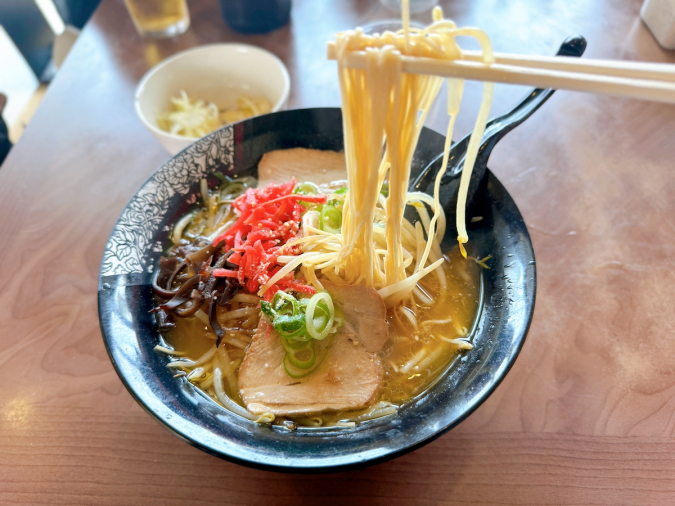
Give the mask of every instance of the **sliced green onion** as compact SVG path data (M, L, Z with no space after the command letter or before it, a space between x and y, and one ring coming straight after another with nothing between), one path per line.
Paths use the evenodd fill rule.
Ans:
M311 297L307 306L305 314L305 323L308 334L313 338L317 340L322 340L328 336L333 325L335 312L333 302L331 296L326 292L320 292ZM315 324L314 318L317 307L320 302L324 302L326 307L318 309L321 312L327 313L328 319L323 329L318 329Z
M310 345L312 341L308 340L286 339L282 339L282 345L286 351L293 350L298 351Z
M272 306L277 313L282 314L289 314L289 310L291 315L298 315L298 300L291 295L283 291L277 291L272 300Z
M325 301L322 300L317 303L317 308L321 309L326 314L330 313L329 312L329 309Z
M295 337L299 330L304 330L306 314L300 313L296 315L280 315L275 318L273 324L275 329L280 335L288 337Z
M323 300L318 302L315 312L315 314L313 322L315 327L319 333L322 333L325 329L328 323L330 315L330 312L325 302ZM323 313L323 316L316 314L319 312Z
M315 364L316 360L316 354L314 350L314 347L310 341L310 345L305 349L293 352L287 352L288 361L297 367L303 369L309 369ZM306 355L308 358L300 358L301 355Z
M318 186L310 182L304 182L296 186L293 192L294 194L313 195L318 195L320 192ZM308 202L300 201L298 203L307 209L314 206L314 204Z
M276 312L273 310L272 306L269 302L265 301L261 301L261 311L267 318L269 323L272 324L273 322L274 317L276 316Z
M342 222L342 213L339 211L331 204L325 204L321 210L320 217L320 228L324 231L334 233L340 233Z
M282 331L275 329L282 339L290 339L302 341L306 341L308 340L305 336L306 332L306 328L304 325L296 331L288 332Z
M296 194L311 195L316 195L320 193L318 186L313 183L309 182L305 182L297 185L292 193Z
M294 366L290 360L288 354L286 354L283 361L284 369L288 376L294 379L300 379L310 374L315 368L304 369Z
M313 322L314 326L317 330L320 333L324 331L328 321L329 321L329 318L325 316L321 317L315 317Z
M347 193L348 189L349 188L345 186L335 191L334 193L339 195L343 195Z
M286 359L293 365L301 369L309 369L315 364L316 358L316 354L313 342L308 340L303 347L298 349L292 348L290 347L286 348ZM302 355L307 355L307 358L301 358ZM286 340L282 340L283 343Z
M380 192L384 197L388 197L389 195L389 183L390 182L387 181L383 182Z
M337 328L342 324L339 309L334 306L331 296L326 292L320 292L309 298L296 299L293 295L279 290L273 298L271 302L261 301L261 310L264 316L280 336L282 346L285 351L283 362L284 369L288 376L295 379L303 378L317 368L321 361L317 361L317 355L314 340L321 340L336 332Z

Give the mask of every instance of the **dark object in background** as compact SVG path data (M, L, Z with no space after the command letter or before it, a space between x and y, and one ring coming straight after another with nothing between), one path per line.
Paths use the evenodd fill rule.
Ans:
M223 18L229 27L236 31L247 34L260 34L269 32L285 25L290 21L291 0L220 0L221 13Z
M24 57L34 73L43 82L49 81L51 74L49 67L51 60L51 49L54 39L54 35L35 2L23 0L0 0L0 23Z
M12 145L9 139L9 135L7 126L2 117L2 112L6 103L7 99L5 95L0 94L0 164L1 166L8 153Z
M26 0L0 0L0 23L18 48L39 80L43 82L49 82L55 73L56 69L52 63L52 46L55 36L49 24L34 1ZM81 29L98 5L101 0L53 0L64 23Z
M65 24L81 29L90 18L95 10L98 6L101 0L52 0L57 8Z
M74 26L79 29L82 29L87 21L88 21L99 4L101 0L54 0L55 3L65 23L69 25Z

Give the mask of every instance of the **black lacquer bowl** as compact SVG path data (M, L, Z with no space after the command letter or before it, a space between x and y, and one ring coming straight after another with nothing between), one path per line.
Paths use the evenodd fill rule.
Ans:
M215 456L254 467L284 471L311 472L351 468L380 462L420 447L461 422L489 396L510 369L523 344L533 314L536 283L533 250L526 227L516 205L499 181L488 171L468 215L484 217L469 227L470 244L477 254L492 254L491 269L482 271L482 302L478 320L471 335L475 348L459 357L431 388L401 408L396 415L359 424L355 429L317 429L293 431L257 425L229 412L166 367L168 358L152 350L160 338L156 323L149 311L154 305L150 279L160 256L170 246L168 238L172 226L197 200L200 179L218 172L228 175L255 174L257 162L267 150L298 147L339 150L343 147L341 110L328 108L280 112L251 119L222 129L195 143L160 167L132 198L113 230L102 261L98 293L100 325L109 356L121 380L141 406L179 438ZM442 152L444 137L426 128L422 133L413 163L413 171L419 171Z

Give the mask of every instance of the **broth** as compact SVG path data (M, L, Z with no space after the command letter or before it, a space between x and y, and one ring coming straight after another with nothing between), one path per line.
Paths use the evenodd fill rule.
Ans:
M458 345L443 340L465 337L472 327L477 316L480 296L479 266L472 261L463 259L455 246L445 255L448 261L444 263L448 287L443 295L440 291L439 281L432 275L425 277L420 284L428 295L434 300L433 304L422 304L417 297L413 316L417 322L417 329L402 312L407 310L400 307L387 310L387 316L391 337L380 353L384 371L383 383L377 402L384 401L399 405L421 393L426 388L450 365L459 352ZM165 333L164 337L170 346L184 354L182 358L196 360L214 345L216 337L212 330L197 316L177 319L175 328ZM297 419L301 425L334 425L346 418L353 419L372 408L355 411L322 414L316 417ZM231 359L237 363L244 357L244 349L227 343L226 348ZM244 407L239 391L234 391L225 383L224 387L231 399ZM275 423L282 422L289 417L278 417ZM207 390L215 401L212 389ZM207 370L206 382L212 372ZM228 325L237 326L235 320Z
M383 359L385 374L382 396L385 400L398 404L418 395L436 379L450 364L459 352L458 346L442 339L454 339L468 336L477 315L480 296L479 266L473 262L462 257L458 247L454 247L445 255L449 261L444 264L447 278L448 288L444 294L440 293L438 280L433 274L426 277L419 283L434 300L432 305L421 304L417 298L416 309L417 329L400 313L405 310L400 306L395 310L389 310L387 315L390 328L390 347L385 346L384 352L391 349L391 354Z

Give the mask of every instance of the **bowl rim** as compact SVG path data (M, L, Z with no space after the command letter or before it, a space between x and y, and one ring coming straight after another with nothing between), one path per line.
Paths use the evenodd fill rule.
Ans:
M251 44L239 43L212 43L193 47L179 52L163 60L149 69L140 80L135 89L134 94L134 108L136 115L144 126L155 135L160 135L166 138L181 141L193 142L199 139L169 133L152 124L143 113L141 107L141 98L148 82L156 73L172 64L176 61L186 57L193 53L211 50L217 48L230 48L234 49L239 48L259 53L268 56L276 63L282 74L284 82L283 90L281 96L273 105L271 112L278 112L283 105L287 101L290 94L290 75L287 68L281 59L273 53L265 49Z
M97 292L98 298L98 319L106 351L116 373L131 396L144 410L164 428L181 440L211 455L233 463L260 470L294 474L324 474L358 469L386 462L409 453L437 439L457 426L477 410L494 392L511 370L524 345L534 317L537 287L537 272L533 245L525 221L512 196L492 171L488 168L485 174L497 185L497 190L505 193L510 207L517 212L516 220L522 222L526 245L531 261L527 264L532 267L530 293L525 297L527 318L523 327L513 336L512 343L502 361L504 365L499 371L492 375L487 387L473 397L464 410L456 418L423 437L416 438L397 448L375 456L359 457L363 452L343 457L337 462L308 465L301 465L275 457L267 462L252 459L231 448L214 448L192 433L180 430L169 419L161 414L161 410L147 400L147 396L138 390L137 380L128 377L115 356L121 352L113 349L112 335L107 332L109 325L106 321L107 317L102 308L108 304L101 302L105 292L110 292L111 287L104 279L102 262ZM301 113L341 109L320 107L277 112L277 114ZM154 175L166 165L168 161L160 164L157 168L139 188L137 192L151 181ZM193 148L192 144L170 158L175 159L182 153ZM234 123L205 137L216 136L221 130L234 127ZM119 223L119 219L111 231L111 237ZM162 407L172 411L162 400ZM124 282L119 287L132 286L133 282L128 285ZM482 306L476 318L481 318ZM198 436L206 429L200 427ZM238 124L256 119L250 118Z

